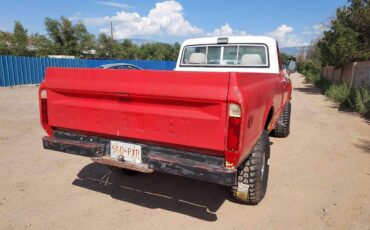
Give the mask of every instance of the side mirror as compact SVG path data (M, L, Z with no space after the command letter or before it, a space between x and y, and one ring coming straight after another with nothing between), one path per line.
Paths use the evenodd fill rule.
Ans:
M295 73L297 69L297 67L296 58L292 57L288 59L287 66L287 71L290 75L290 73Z

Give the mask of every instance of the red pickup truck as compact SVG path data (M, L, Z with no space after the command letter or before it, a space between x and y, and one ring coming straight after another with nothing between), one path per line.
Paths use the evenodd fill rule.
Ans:
M40 122L48 135L42 138L44 148L91 157L94 162L133 171L148 173L158 171L229 186L236 199L249 204L258 204L265 195L268 179L270 150L269 133L282 138L289 134L291 86L290 79L284 75L277 42L269 37L240 36L232 37L191 39L183 42L175 71L56 68L48 68L39 90L40 110ZM287 69L288 73L295 72L296 64L294 59L290 59Z

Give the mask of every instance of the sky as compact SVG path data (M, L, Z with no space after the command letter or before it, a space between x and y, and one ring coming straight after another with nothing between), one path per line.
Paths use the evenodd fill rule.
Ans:
M0 0L0 30L13 31L14 21L19 20L30 33L36 33L45 34L44 21L45 17L59 18L63 15L75 22L80 20L84 22L90 32L96 34L101 32L110 33L110 24L112 20L114 31L114 39L130 38L139 39L145 39L162 42L181 42L188 38L211 36L249 35L266 35L275 38L279 43L281 47L286 47L307 45L314 39L321 35L335 15L336 8L346 5L348 0L300 0L294 1L286 0L190 0L87 0L59 1L45 0Z

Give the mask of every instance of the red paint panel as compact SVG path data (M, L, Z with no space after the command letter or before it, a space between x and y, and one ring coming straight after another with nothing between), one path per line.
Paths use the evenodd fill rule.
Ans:
M230 73L230 82L228 100L229 103L234 103L239 104L242 110L240 137L240 150L238 153L230 152L226 152L225 159L237 166L246 159L250 153L258 139L264 127L267 115L270 109L272 108L274 112L274 119L278 118L280 113L283 93L282 90L281 76L278 74L252 73ZM249 118L253 118L253 122L248 122Z
M229 73L213 73L162 71L140 71L118 70L49 68L47 71L45 79L40 88L47 88L48 102L48 126L83 131L92 133L110 135L129 138L221 151L225 150L226 122L226 106L229 78Z

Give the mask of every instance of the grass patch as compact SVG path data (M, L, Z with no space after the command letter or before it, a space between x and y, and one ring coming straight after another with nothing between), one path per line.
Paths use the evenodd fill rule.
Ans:
M321 89L322 93L326 93L332 84L330 82L323 78L321 78L319 73L314 73L309 71L305 71L307 72L303 73L305 78L305 82L307 83L311 83L315 85Z
M358 88L354 89L351 89L349 96L346 102L343 103L345 103L353 110L363 115L368 118L370 118L370 89L368 88Z
M350 92L351 91L349 86L347 84L343 84L337 85L333 84L329 86L329 88L325 91L325 95L332 99L334 101L338 103L342 103L346 102L349 98Z

